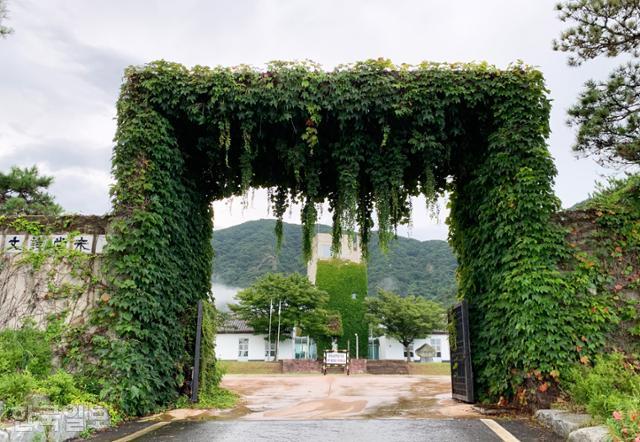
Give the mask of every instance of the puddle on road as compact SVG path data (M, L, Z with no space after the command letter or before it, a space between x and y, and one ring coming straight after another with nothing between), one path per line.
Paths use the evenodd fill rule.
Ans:
M379 376L365 377L313 377L290 379L259 377L253 379L229 380L225 387L239 393L242 398L238 406L229 410L174 410L152 417L158 421L190 420L194 421L239 419L258 420L347 419L371 419L476 418L481 417L467 404L459 403L451 398L449 378L431 376L383 377Z
M176 409L144 418L140 421L166 422L179 421L197 421L225 419L238 419L253 412L244 403L240 403L236 407L229 409Z
M326 399L312 400L298 403L290 407L265 412L263 416L268 418L307 419L313 419L339 417L343 417L361 413L367 405L367 400L344 401L339 399L326 398Z

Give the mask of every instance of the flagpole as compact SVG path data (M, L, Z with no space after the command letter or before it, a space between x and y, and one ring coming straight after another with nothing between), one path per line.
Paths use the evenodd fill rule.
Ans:
M276 344L276 360L278 360L279 356L279 342L280 338L281 320L281 300L279 300L278 315L277 339Z
M271 353L271 338L272 318L273 305L273 301L271 298L270 303L269 319L268 338L268 346L267 357L267 361L271 361L272 356Z

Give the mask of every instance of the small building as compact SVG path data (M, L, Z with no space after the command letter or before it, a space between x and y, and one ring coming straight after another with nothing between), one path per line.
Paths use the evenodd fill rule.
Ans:
M447 333L442 331L435 331L424 338L416 339L409 347L410 357L413 362L446 362L450 361L450 356L449 337ZM387 336L378 337L370 339L369 346L369 359L393 360L406 359L406 353L403 345L395 339Z
M243 320L236 318L231 318L218 327L215 346L216 358L222 360L255 361L267 361L274 360L276 354L275 329L271 339L271 346L270 351L268 335L255 333L253 329ZM317 359L317 349L313 338L306 336L294 336L280 341L278 359Z

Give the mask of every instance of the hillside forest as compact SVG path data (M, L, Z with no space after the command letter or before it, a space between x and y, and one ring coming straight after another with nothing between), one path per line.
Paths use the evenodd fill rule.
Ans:
M380 249L377 236L374 231L370 244L370 256L368 262L368 291L371 296L380 288L396 292L402 295L418 295L441 303L448 307L454 302L456 289L455 274L457 263L447 242L440 240L421 241L404 237L399 237L391 243L386 256ZM302 231L300 225L284 223L282 247L278 254L276 250L276 238L274 234L275 220L255 220L228 228L214 231L213 244L215 255L213 266L213 282L243 288L249 286L261 276L269 272L296 273L306 274L306 265L302 256ZM317 232L330 233L330 226L318 225Z

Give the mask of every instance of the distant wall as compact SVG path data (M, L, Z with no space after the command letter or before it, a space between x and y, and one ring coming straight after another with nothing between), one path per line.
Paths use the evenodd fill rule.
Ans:
M597 270L600 280L593 285L590 292L596 299L605 300L618 308L618 320L612 327L605 344L606 350L620 349L631 354L637 353L640 349L640 223L637 210L629 210L621 203L617 210L599 209L568 210L556 214L555 222L566 230L567 244L579 258L583 265ZM571 264L563 266L562 271L574 270Z
M322 368L322 362L318 360L302 359L298 360L292 359L284 359L280 361L281 363L281 369L282 373L298 373L317 372L321 372Z
M96 303L104 288L101 270L101 255L106 243L107 228L109 221L108 217L88 216L30 217L0 217L0 328L18 328L27 320L34 320L39 327L45 327L49 318L63 317L65 322L76 324L85 322L89 311Z

